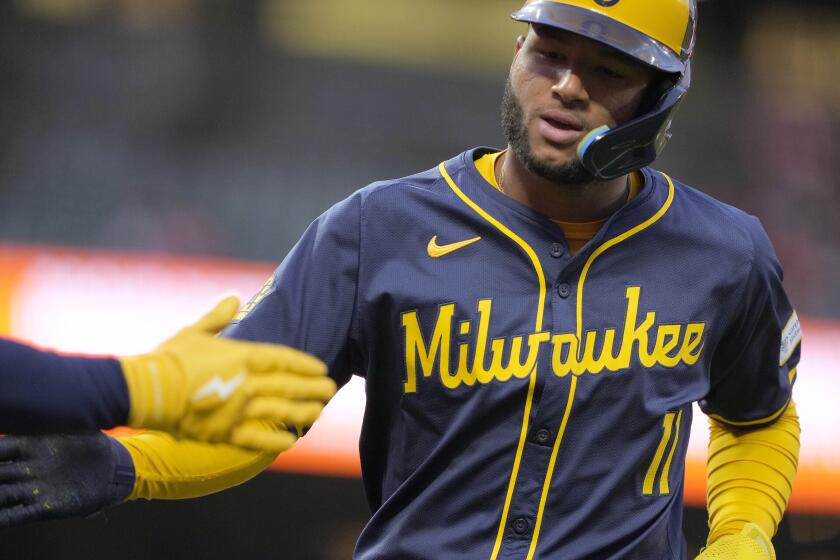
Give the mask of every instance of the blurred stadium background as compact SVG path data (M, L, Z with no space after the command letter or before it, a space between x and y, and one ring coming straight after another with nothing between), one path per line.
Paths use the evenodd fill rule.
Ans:
M503 144L496 114L518 26L506 20L517 0L7 0L0 2L0 333L70 352L132 352L146 350L208 306L218 293L232 288L246 298L257 289L312 219L333 203L369 182L423 170L470 146ZM804 356L796 392L803 425L802 466L789 513L776 538L779 559L840 559L840 416L836 378L840 356L840 132L840 4L836 1L709 0L702 3L693 89L676 122L675 137L658 167L762 218L786 270L786 286L805 323ZM270 472L239 488L202 500L129 504L90 519L48 523L0 533L0 558L274 558L347 559L368 513L358 475L357 438L364 397L361 383L350 383L312 432ZM686 484L686 535L694 551L706 540L703 479L705 418L695 419Z

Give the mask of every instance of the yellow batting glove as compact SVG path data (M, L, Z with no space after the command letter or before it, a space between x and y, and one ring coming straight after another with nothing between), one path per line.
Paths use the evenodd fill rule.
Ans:
M208 442L227 443L249 449L279 453L289 448L297 439L296 435L276 427L281 424L299 426L312 424L320 414L325 404L336 392L336 384L327 375L327 367L317 358L285 346L231 340L214 336L234 318L239 306L237 297L228 297L193 325L182 330L151 353L137 356L119 358L127 384L130 398L128 426L169 432L176 436Z
M776 556L771 541L759 527L752 523L747 523L740 533L722 537L709 546L702 550L695 560L775 560Z

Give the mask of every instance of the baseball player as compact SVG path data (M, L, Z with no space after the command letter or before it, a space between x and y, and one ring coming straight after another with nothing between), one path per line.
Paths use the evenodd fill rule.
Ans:
M472 148L421 174L369 185L328 210L310 226L241 319L225 332L230 338L291 344L323 359L339 386L356 373L366 379L367 403L360 445L363 479L372 514L356 545L355 559L683 559L688 555L682 529L684 464L694 401L712 418L708 478L709 542L700 559L775 559L771 539L784 512L796 469L800 430L791 396L800 350L800 324L782 288L780 266L758 220L649 167L667 143L673 114L689 87L695 31L694 0L541 0L529 2L512 17L529 25L517 42L502 105L507 149ZM262 468L259 460L214 478L222 458L208 446L201 462L171 443L123 438L137 475L130 498L172 498L208 493L247 479ZM198 474L206 478L203 487L177 484ZM159 463L175 474L162 488Z

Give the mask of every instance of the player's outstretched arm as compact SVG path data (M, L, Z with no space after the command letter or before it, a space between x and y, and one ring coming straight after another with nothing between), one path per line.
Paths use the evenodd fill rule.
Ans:
M207 442L228 443L245 448L279 453L292 445L297 437L287 431L272 429L271 423L298 426L312 424L336 390L336 383L326 375L328 369L320 360L302 352L283 346L226 339L214 336L229 323L238 310L239 302L235 297L228 297L192 326L187 327L149 354L120 358L130 397L129 426L169 432L176 436Z

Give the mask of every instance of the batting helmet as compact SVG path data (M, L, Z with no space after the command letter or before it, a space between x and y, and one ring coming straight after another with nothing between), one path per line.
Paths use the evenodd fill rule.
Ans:
M578 154L584 166L599 179L611 179L652 163L664 148L671 136L670 128L674 114L690 85L690 58L693 50L696 30L696 0L545 0L532 0L511 16L517 21L554 27L576 33L614 48L637 60L662 72L663 78L659 84L654 84L639 114L633 119L612 129L605 126L592 130L578 145Z

